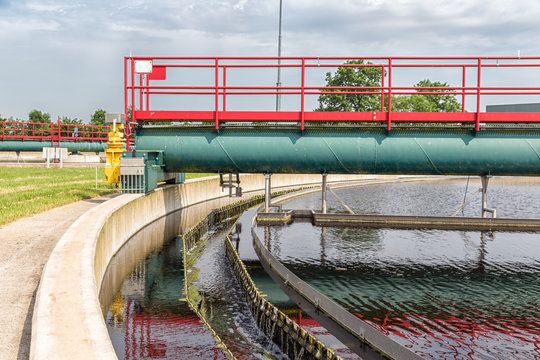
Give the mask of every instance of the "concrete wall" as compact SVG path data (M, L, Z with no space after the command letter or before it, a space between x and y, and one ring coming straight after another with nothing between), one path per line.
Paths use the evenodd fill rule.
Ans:
M117 359L108 334L99 297L105 274L113 257L131 238L147 229L160 228L163 235L150 240L134 242L127 254L131 253L134 259L147 254L161 245L166 238L178 234L177 221L156 221L183 208L213 200L205 206L199 206L195 216L181 221L181 228L187 228L195 223L213 208L220 207L256 195L264 189L264 175L242 175L241 179L244 192L243 198L228 198L228 190L222 191L217 177L187 182L183 184L161 188L146 195L126 194L99 205L83 215L73 224L59 241L45 266L36 298L32 327L31 359ZM273 175L272 180L273 190L320 183L321 175ZM373 178L368 176L329 175L329 182ZM118 284L133 264L134 260L128 265L123 265L124 269L116 269L120 275L114 280Z

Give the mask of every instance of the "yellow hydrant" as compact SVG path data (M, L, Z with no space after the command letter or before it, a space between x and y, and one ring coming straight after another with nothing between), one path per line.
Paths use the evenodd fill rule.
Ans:
M124 150L125 152L125 143L126 143L123 132L124 124L114 122L110 124L110 129L108 135L108 149L105 149L106 157L105 175L106 179L105 183L119 183L120 169L120 158Z

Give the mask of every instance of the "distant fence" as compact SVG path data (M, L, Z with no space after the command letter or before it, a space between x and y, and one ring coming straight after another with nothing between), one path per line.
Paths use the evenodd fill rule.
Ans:
M78 141L93 142L98 141L102 142L108 140L108 136L109 126L97 125L75 124L51 123L42 123L15 121L0 121L0 140L28 140L51 141L51 144L58 143L61 141Z

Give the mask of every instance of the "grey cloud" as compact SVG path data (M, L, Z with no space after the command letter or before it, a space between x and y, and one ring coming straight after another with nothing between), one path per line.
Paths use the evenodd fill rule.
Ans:
M34 106L42 106L46 111L85 118L98 106L113 110L122 108L122 57L131 51L143 55L275 55L277 50L278 11L279 0L167 0L159 1L98 0L91 2L61 0L55 1L0 1L0 48L3 55L0 59L0 67L11 69L3 81L6 85L0 89L0 97L5 101L0 108L1 115L25 116ZM523 54L538 55L540 3L533 0L509 1L452 0L415 1L411 0L347 0L333 1L311 0L283 0L283 56L315 55L365 56L420 55L514 55L518 48ZM27 24L16 28L13 24Z

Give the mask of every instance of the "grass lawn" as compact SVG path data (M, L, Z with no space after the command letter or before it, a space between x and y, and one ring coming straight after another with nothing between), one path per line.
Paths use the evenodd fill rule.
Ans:
M59 206L79 200L95 197L109 192L116 191L115 184L103 184L104 168L98 168L98 188L110 188L110 191L95 191L95 168L20 168L15 168L0 168L0 226L22 217L37 213ZM215 174L186 174L186 179L212 175Z

